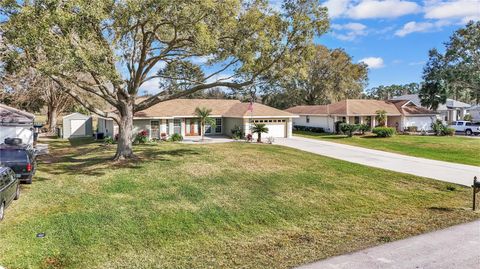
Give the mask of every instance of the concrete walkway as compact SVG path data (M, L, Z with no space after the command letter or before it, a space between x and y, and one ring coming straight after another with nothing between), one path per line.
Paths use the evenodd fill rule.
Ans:
M469 269L480 268L480 221L476 221L469 223L455 226L442 230L417 236L367 249L349 254L338 256L300 267L297 269L349 269L353 268L358 269L391 269L396 268L451 269L456 268Z
M291 137L293 138L276 139L275 144L281 145L309 152L334 158L364 165L415 175L458 184L468 186L472 186L474 175L480 179L480 167L452 163L421 158L414 157L382 151L369 149L353 146L307 138L299 137Z

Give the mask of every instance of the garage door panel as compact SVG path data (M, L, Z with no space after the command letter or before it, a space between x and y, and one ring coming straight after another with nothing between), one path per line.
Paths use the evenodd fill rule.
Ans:
M286 137L286 122L271 122L273 123L267 122L260 122L257 124L265 124L268 129L268 133L262 133L262 140L269 137L279 138L283 138ZM253 138L257 140L258 135L257 134L253 134Z

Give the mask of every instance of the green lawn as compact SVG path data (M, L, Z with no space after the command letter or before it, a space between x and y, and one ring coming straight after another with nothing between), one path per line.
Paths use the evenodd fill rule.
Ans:
M108 161L115 148L105 148L95 143L81 144L55 140L50 142L51 156L40 161L39 171L32 185L22 185L22 197L6 210L6 218L0 225L0 265L10 268L286 268L464 222L478 219L480 215L471 211L471 190L467 188L336 160L279 146L238 143L203 145L187 145L170 143L136 146L135 150L140 160L129 163L113 164ZM39 232L47 233L45 238L34 237Z
M443 136L427 136L405 135L398 135L388 138L378 138L374 136L356 136L349 138L343 135L322 134L302 131L295 131L294 135L310 138L320 139L327 141L351 145L380 150L408 155L412 156L451 162L471 165L480 166L480 139L458 136L451 137Z

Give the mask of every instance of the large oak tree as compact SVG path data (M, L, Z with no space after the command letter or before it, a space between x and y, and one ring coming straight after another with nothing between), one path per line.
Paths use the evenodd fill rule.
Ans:
M91 111L101 116L114 119L119 126L119 138L115 159L132 158L132 130L134 113L161 102L215 87L226 87L237 89L254 84L261 77L276 77L275 72L288 72L299 68L310 54L314 36L325 32L328 27L327 9L320 7L319 0L285 0L281 10L272 9L267 0L106 0L36 0L26 1L4 0L0 5L7 19L2 23L3 38L18 53L24 55L27 63L38 71L51 77L64 91ZM204 64L206 73L203 81L192 81L187 89L171 91L167 88L139 103L134 102L142 84L158 77L157 69L167 64L186 62L196 63L193 58L209 58ZM77 91L83 91L99 96L115 108L116 112L105 112L91 104L88 99L82 98ZM227 72L228 77L220 76Z

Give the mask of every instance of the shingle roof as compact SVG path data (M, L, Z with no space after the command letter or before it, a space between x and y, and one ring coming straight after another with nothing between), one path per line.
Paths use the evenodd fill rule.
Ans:
M349 99L328 105L318 106L298 106L287 109L289 112L302 115L346 115L350 116L361 115L376 115L376 111L382 110L386 111L388 115L392 116L404 114L414 115L415 114L436 114L435 112L416 106L411 102L412 106L401 107L410 102L407 100L387 101L377 100Z
M34 121L35 116L34 115L27 112L16 109L3 104L0 104L0 123L23 123L21 124L29 123L33 123Z
M253 114L248 109L249 103L243 103L238 100L218 99L175 99L159 103L149 108L135 113L134 117L182 117L195 116L195 109L198 107L203 107L212 109L211 116L235 117L259 116L272 117L295 117L293 114L258 103L254 103L253 108Z

